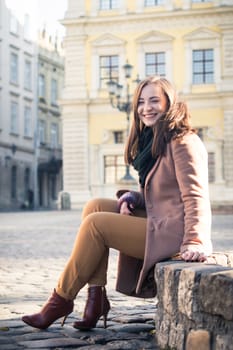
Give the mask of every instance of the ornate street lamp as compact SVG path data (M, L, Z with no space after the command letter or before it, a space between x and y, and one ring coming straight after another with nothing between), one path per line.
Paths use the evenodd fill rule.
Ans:
M126 114L126 137L128 137L129 133L130 117L130 113L132 108L130 91L130 81L132 72L133 66L128 63L128 60L124 66L123 65L126 87L126 95L123 97L121 96L124 86L115 81L111 80L107 82L109 97L111 105L113 108L117 108L120 112L125 112ZM128 165L126 165L125 175L124 176L121 180L122 181L135 181L133 177L131 176ZM140 82L139 76L137 74L137 79L131 82L138 83Z

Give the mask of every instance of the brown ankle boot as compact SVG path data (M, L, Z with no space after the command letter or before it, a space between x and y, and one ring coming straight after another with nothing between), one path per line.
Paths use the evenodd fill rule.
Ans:
M100 317L103 316L104 318L104 328L106 328L107 315L110 309L110 304L107 298L106 293L105 287L98 286L88 287L88 297L85 308L84 313L83 320L77 321L73 324L73 327L77 329L83 330L87 330L95 327Z
M47 328L58 319L64 316L64 318L62 322L62 326L63 326L67 317L73 310L74 304L73 300L66 300L60 296L56 293L55 288L53 293L49 299L40 312L32 315L23 316L22 321L31 326L37 328L41 329L45 329Z

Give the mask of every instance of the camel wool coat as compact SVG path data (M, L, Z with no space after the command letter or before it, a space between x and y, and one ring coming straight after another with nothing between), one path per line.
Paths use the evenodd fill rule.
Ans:
M211 231L211 213L208 186L208 159L206 150L200 138L194 133L188 133L183 138L172 140L167 145L165 156L160 156L147 176L144 188L142 192L144 198L147 217L147 226L145 252L143 261L125 255L120 253L119 257L117 282L116 289L125 294L144 298L155 296L156 292L156 287L154 279L154 267L157 262L168 259L178 253L182 253L188 248L193 248L208 255L212 254Z

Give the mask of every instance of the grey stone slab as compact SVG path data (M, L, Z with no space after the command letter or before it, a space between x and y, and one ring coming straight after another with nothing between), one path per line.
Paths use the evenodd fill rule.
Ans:
M151 314L139 314L134 316L122 315L114 317L113 320L120 323L144 323L150 320L154 320L154 313L149 313Z
M57 332L56 333L42 332L38 331L40 332L33 332L25 334L22 334L14 337L14 338L16 341L17 342L28 341L41 340L52 339L56 337L57 338L63 338L64 336L64 335Z
M109 327L109 329L118 332L129 332L133 333L144 332L149 332L155 329L153 325L139 323L134 323L132 324L125 324Z
M90 335L89 337L89 341L92 343L100 343L104 344L113 341L121 340L125 340L129 341L137 339L139 340L143 340L150 341L152 338L150 334L146 333L135 333L115 331L109 331L104 334L104 333L101 335Z
M16 350L21 349L23 348L14 343L8 344L1 344L0 342L0 350Z
M2 345L3 348L3 344L8 344L9 342L9 338L6 334L5 336L0 335L0 349Z
M151 343L143 341L137 340L135 340L127 341L122 340L120 341L109 342L106 347L106 350L122 350L122 349L126 350L145 349L155 349L155 342L154 345L151 341Z
M3 319L5 320L0 320L0 330L1 332L2 328L10 328L23 327L24 325L21 320L22 319Z
M81 350L97 350L101 349L102 350L102 349L106 350L106 346L105 346L98 344L94 344L96 345L91 345L83 346L82 345Z
M37 349L52 348L58 348L60 349L73 346L77 346L78 347L83 346L88 344L86 341L78 339L72 338L54 338L50 339L47 339L31 341L25 341L17 343L19 344L19 345L29 349L39 348Z

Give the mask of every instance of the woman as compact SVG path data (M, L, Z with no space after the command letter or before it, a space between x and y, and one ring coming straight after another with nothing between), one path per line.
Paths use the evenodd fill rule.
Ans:
M190 126L190 118L186 104L178 102L174 89L166 79L157 77L149 77L141 82L136 89L133 101L134 118L125 152L125 162L135 167L139 175L140 191L118 191L118 200L102 199L92 199L83 210L82 221L70 258L51 297L39 313L21 318L24 322L36 328L45 329L59 318L68 316L73 310L74 300L81 289L88 283L88 297L85 308L83 319L74 323L76 329L89 329L95 327L100 317L104 317L104 327L110 306L105 290L109 248L117 249L120 253L117 287L120 292L141 297L153 297L157 291L153 275L154 265L159 261L170 258L179 253L183 261L198 261L203 262L212 251L210 235L211 223L211 216L208 186L207 153L201 141Z

